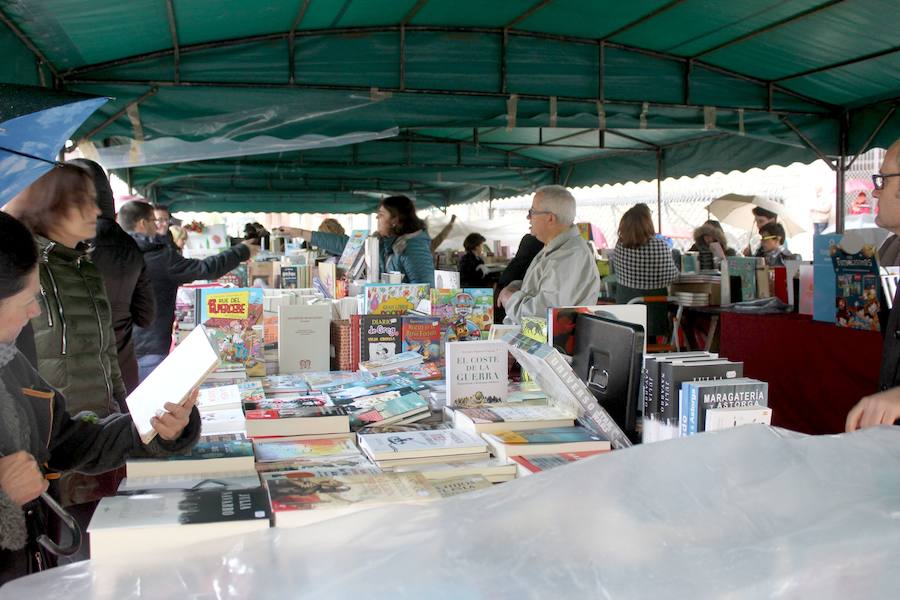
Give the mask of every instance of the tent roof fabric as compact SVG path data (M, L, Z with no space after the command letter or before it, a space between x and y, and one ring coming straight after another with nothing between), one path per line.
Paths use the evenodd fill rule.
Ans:
M715 2L708 0L510 0L495 3L481 0L274 0L261 4L224 0L136 0L117 4L84 0L0 0L0 47L10 59L0 66L0 82L54 85L65 90L113 97L78 133L79 142L153 198L194 210L226 210L237 204L263 203L284 210L348 211L376 205L380 193L407 193L434 206L521 193L548 182L575 185L654 178L661 162L664 175L676 176L813 160L819 155L851 154L873 144L885 146L900 135L900 118L893 109L900 92L900 46L889 16L897 6L889 0L818 0Z

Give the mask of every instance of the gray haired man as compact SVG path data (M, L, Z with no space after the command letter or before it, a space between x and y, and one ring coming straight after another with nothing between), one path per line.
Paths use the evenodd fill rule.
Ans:
M520 324L522 316L537 316L546 318L548 309L554 307L596 304L600 289L600 279L593 251L579 233L575 224L576 202L571 193L562 186L552 185L538 188L533 196L532 205L528 212L531 233L545 245L532 262L527 271L524 280L512 282L499 293L498 301L506 310L506 323Z

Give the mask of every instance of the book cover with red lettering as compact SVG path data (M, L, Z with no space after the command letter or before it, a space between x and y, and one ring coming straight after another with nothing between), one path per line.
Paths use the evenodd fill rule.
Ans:
M261 288L211 288L200 290L200 323L205 325L210 338L218 348L220 356L220 364L218 370L223 371L246 369L247 376L265 376L263 321L263 294Z

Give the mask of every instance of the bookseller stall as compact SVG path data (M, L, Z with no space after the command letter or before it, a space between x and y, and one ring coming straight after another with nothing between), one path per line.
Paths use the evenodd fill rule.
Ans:
M855 330L836 326L832 323L819 322L806 315L754 315L723 311L720 315L720 353L733 359L743 361L746 374L765 379L770 385L769 403L773 411L773 425L810 434L830 434L844 431L846 414L858 400L877 391L883 341L879 332Z
M103 565L88 561L21 580L0 588L0 599L73 597L85 600L138 600L220 596L223 589L234 598L433 598L437 599L602 597L635 599L668 597L756 599L782 596L827 599L894 597L900 586L900 571L895 566L900 540L894 516L900 491L900 428L883 427L841 436L805 436L763 426L754 426L587 459L563 469L435 503L376 509L295 530L274 529L205 543L187 543L164 554L142 552L139 559Z

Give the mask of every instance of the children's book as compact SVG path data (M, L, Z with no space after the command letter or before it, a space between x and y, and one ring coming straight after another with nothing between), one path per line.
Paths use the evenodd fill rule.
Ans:
M880 279L876 248L871 245L864 245L858 252L850 253L835 244L831 249L836 285L835 308L835 322L839 327L875 331L880 331L879 313L884 302Z
M261 288L247 288L219 289L200 289L200 321L206 328L220 355L219 370L239 370L244 367L248 376L266 376L264 355L263 318L263 293Z
M437 361L443 357L442 349L440 320L436 317L422 316L402 316L401 322L402 352L412 351L421 354L424 361Z
M402 349L401 317L397 315L362 315L360 319L360 361L367 361L375 359L382 360L400 353Z
M464 289L432 289L431 294L431 315L439 318L444 341L462 341L487 339L493 320L493 291L485 288L466 288Z
M405 314L409 312L419 310L428 305L430 285L425 284L366 284L365 289L365 314L377 315L394 314Z

